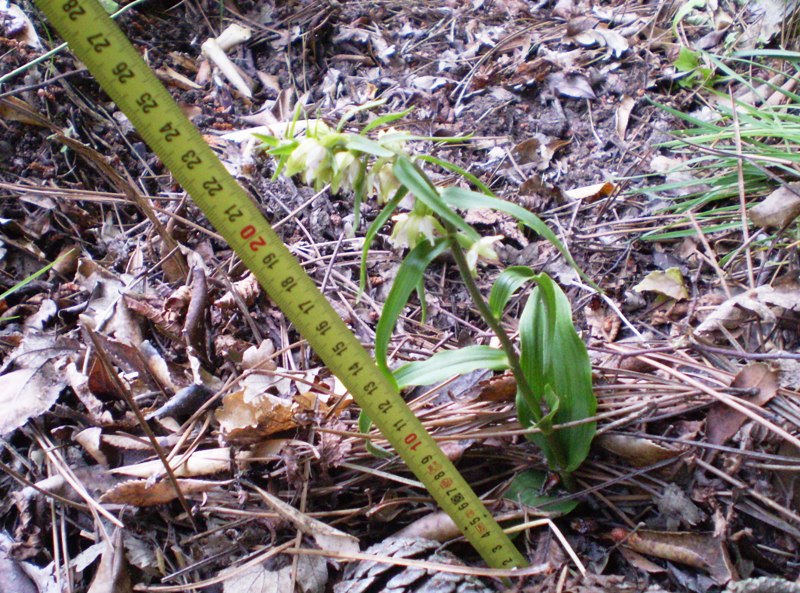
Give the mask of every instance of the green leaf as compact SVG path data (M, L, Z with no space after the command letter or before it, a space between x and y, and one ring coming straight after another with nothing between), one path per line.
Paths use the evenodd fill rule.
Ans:
M376 328L375 345L375 357L378 367L393 381L392 374L387 363L388 345L397 320L406 304L411 293L417 287L419 278L423 275L429 264L449 246L447 239L439 239L432 245L427 241L423 241L410 251L400 266L385 303Z
M446 205L436 188L430 182L424 174L406 157L400 155L393 166L393 172L398 181L408 189L415 197L421 201L442 220L463 232L471 243L478 240L480 236L464 219Z
M336 129L340 133L348 121L357 114L363 111L371 109L384 104L386 101L385 97L380 99L374 100L361 105L353 107L343 114L338 123Z
M450 206L466 209L475 208L487 208L497 210L510 215L551 243L564 257L567 261L580 275L587 283L596 288L596 284L580 269L568 251L549 227L537 216L518 205L499 198L489 196L476 192L456 187L448 187L441 192L441 199Z
M349 134L345 144L346 148L352 150L368 154L382 158L391 158L395 156L394 152L386 148L380 144L363 136L355 134Z
M490 196L494 196L494 193L483 183L475 176L464 169L448 161L429 155L419 155L416 159L435 164L445 169L456 173L464 178L472 184L477 187L485 194Z
M261 134L257 133L253 133L253 135L264 143L268 146L273 147L277 147L281 140L274 136Z
M455 376L482 369L503 370L508 368L508 359L503 351L489 346L477 345L454 350L440 351L424 361L407 363L394 371L394 377L401 389L408 386L429 385L440 382Z
M369 227L365 235L362 250L359 283L359 295L366 289L367 270L367 256L372 243L380 230L388 221L393 213L407 193L406 189L401 187L387 203Z
M520 341L520 361L522 369L536 401L526 401L521 397L517 398L527 409L518 411L521 420L530 425L537 423L557 404L552 420L555 425L585 420L595 415L597 403L592 388L591 366L586 347L573 326L571 307L567 297L550 277L542 273L534 277L537 286L532 292L524 309L519 323ZM590 422L552 432L549 438L554 439L566 457L560 462L544 434L531 434L529 438L542 448L551 468L571 473L580 465L588 454L590 445L596 430L596 422ZM546 404L550 410L542 410L542 403Z
M367 451L376 457L381 458L391 458L392 454L387 450L374 444L370 439L365 439L365 447ZM362 409L358 418L358 428L360 433L365 435L368 434L372 426L372 420Z
M674 62L674 67L681 72L688 72L693 70L699 66L699 58L698 53L684 46L681 46L678 57Z
M522 286L533 278L535 274L528 266L512 266L507 268L498 276L493 285L490 293L489 302L489 306L492 313L496 318L500 319L507 304L513 294Z
M558 496L545 495L541 494L547 479L546 472L532 470L519 473L515 476L504 496L504 499L520 503L546 513L551 517L569 514L577 507L578 501L574 499L560 501Z
M365 135L374 129L401 119L410 113L414 108L408 108L408 109L398 112L386 114L378 117L364 126L360 133L361 135Z
M0 300L2 300L19 290L34 280L46 273L74 251L74 248L54 261L48 264L22 280L7 290L0 294ZM4 318L5 321L12 318Z

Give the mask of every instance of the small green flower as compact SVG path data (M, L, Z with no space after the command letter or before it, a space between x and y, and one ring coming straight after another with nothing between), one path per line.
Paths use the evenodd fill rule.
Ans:
M383 204L387 202L400 187L400 183L394 175L392 163L381 159L372 168L367 180L367 187L371 194L377 195L378 204Z
M482 237L470 246L466 254L466 259L470 270L475 274L477 270L477 263L479 259L487 261L495 262L499 261L499 257L492 245L502 239L502 235Z
M353 191L357 182L361 168L361 161L350 151L342 150L334 153L333 164L333 176L331 182L332 192L335 194L341 192Z
M288 159L285 172L288 177L300 173L302 181L309 185L313 184L318 188L331 180L332 170L332 160L330 151L322 145L318 139L313 137L306 137L301 140Z
M408 214L404 213L396 215L393 219L395 223L392 234L389 239L390 243L395 247L400 248L406 247L413 248L422 240L428 240L433 246L437 233L444 234L444 229L435 217L429 214L421 215L412 212Z

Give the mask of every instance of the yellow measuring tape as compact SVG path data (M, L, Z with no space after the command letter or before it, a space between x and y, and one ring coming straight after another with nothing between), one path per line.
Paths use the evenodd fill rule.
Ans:
M213 225L257 278L268 294L329 368L343 383L398 453L489 565L494 568L524 567L527 563L395 389L280 239L248 195L228 172L122 32L96 0L36 0L37 4L102 86L205 214Z

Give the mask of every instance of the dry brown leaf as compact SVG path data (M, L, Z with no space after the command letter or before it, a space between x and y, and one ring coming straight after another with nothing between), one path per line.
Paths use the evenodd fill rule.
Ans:
M730 329L735 329L754 316L764 322L775 323L782 310L800 311L800 285L793 283L787 283L775 287L767 285L759 287L753 290L749 290L726 300L701 323L694 332L700 335L710 335L721 328Z
M142 507L166 504L174 500L178 497L173 484L170 480L165 479L153 484L150 480L131 480L119 484L101 496L100 502L112 504L122 504ZM229 483L228 481L212 481L188 479L178 479L177 481L183 495L188 496L209 491Z
M6 373L0 377L3 387L0 391L0 408L3 412L0 416L0 436L3 436L24 425L30 418L38 416L48 410L56 401L61 391L67 384L63 370L57 367L57 361L47 361L42 365L30 368L25 368Z
M778 375L765 364L761 363L753 363L742 369L736 376L731 384L731 387L741 389L757 389L757 394L751 397L745 396L739 396L743 399L758 407L763 407L775 396L780 385ZM728 439L735 435L746 419L745 415L722 402L716 402L709 408L706 424L706 431L709 442L718 445L725 443Z
M132 587L124 547L122 543L122 533L120 529L116 529L110 542L106 542L106 548L101 557L100 563L87 593L132 593Z
M680 455L680 451L666 448L649 439L624 435L617 435L605 434L597 437L595 443L627 461L635 467L645 467L668 459L672 459Z
M346 554L359 552L360 548L358 539L307 515L296 509L279 498L257 487L259 494L270 507L285 519L293 523L296 528L306 535L313 537L318 546L322 549Z
M605 182L603 183L595 184L576 188L564 191L564 194L569 198L575 200L586 200L590 203L602 198L607 197L613 193L615 189L615 185L609 182Z
M621 140L625 140L631 113L635 105L635 100L631 97L625 94L620 101L620 102L615 113L616 131L618 136Z
M241 280L233 283L232 287L247 306L252 306L261 291L261 288L256 277L250 273ZM236 298L230 291L214 302L214 306L224 309L232 309L237 307Z
M216 411L216 416L225 439L229 443L245 444L260 440L267 436L280 432L294 429L297 425L294 419L294 408L291 400L283 399L267 393L263 393L251 399L245 399L245 391L238 391L224 397L222 407Z
M232 575L223 582L223 593L293 593L292 586L294 581L297 593L324 593L328 578L326 560L320 556L298 555L296 581L294 579L294 570L291 561L287 562L280 568L276 568L264 563L257 564L244 570L233 568L227 569L221 572L219 576Z
M633 287L633 290L637 292L654 292L676 300L687 299L689 295L682 274L678 268L674 267L663 271L654 271L648 274L640 283Z
M752 222L763 229L774 228L781 229L789 224L800 215L800 183L794 182L778 188L756 205L748 210L748 216Z
M664 559L707 571L718 584L723 585L737 577L723 541L709 533L679 532L640 530L629 532L621 528L617 528L612 531L612 537L623 545L639 553Z

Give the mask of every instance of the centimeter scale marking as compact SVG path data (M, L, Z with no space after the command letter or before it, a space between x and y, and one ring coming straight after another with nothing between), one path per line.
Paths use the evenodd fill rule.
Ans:
M479 499L358 341L274 231L249 196L228 172L122 32L96 0L35 0L38 5L105 90L233 249L257 278L265 290L332 372L336 374L402 458L488 564L494 568L524 567L527 563Z

